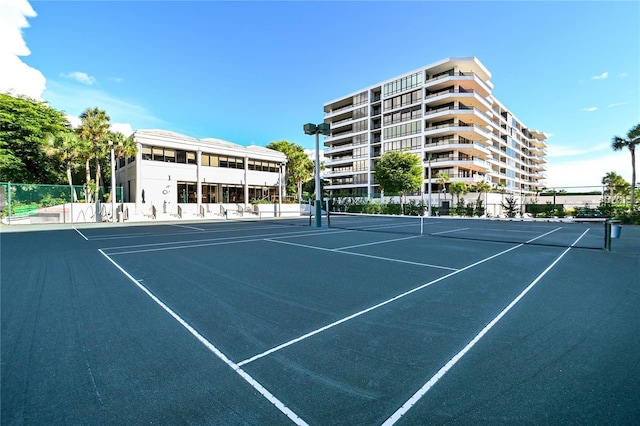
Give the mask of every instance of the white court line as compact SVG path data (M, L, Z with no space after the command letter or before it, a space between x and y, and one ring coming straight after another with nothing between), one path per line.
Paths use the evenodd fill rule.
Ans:
M170 236L195 234L197 232L180 232L160 234L156 233L145 232L143 233L138 233L123 235L112 235L91 237L90 240L113 240L122 239L137 238L140 236L163 237ZM236 231L242 231L246 230L255 232L256 229L260 230L273 228L278 229L283 229L282 225L278 226L274 225L257 227L242 227L222 229L203 229L197 234L222 233ZM165 226L163 224L154 226ZM178 226L169 224L169 226Z
M82 237L87 241L88 241L88 238L79 230L74 226L73 229Z
M131 281L190 333L201 343L221 360L238 374L265 398L296 424L299 425L308 425L305 421L285 405L238 365L232 361L181 317L132 276L128 272L101 250L98 251L105 257Z
M463 231L470 229L471 228L459 228L457 229L449 230L445 231L437 232L430 233L430 235L437 235L451 233Z
M264 237L279 236L291 238L296 237L319 235L318 231L299 231L299 232L280 234L276 233L260 235L250 238L243 236L226 237L214 239L205 239L169 242L114 247L102 248L110 253L110 255L118 255L136 253L171 250L176 249L183 249L226 244L233 244L245 242L252 242L268 240ZM113 250L124 250L118 251L110 252Z
M523 246L525 244L519 244L515 246L474 263L463 268L421 285L387 300L365 309L348 316L317 329L268 350L238 363L238 366L242 366L306 339L357 317L386 305L425 288L438 282L444 280L464 271L474 267Z
M394 424L416 404L445 374L476 344L536 285L565 255L589 230L588 228L579 238L559 256L540 274L514 299L468 343L465 347L446 363L439 371L393 414L383 423L383 426L389 426Z
M200 231L205 231L205 229L201 228L194 227L192 226L182 225L174 224L169 225L172 226L177 227L190 229Z
M424 263L403 260L384 257L365 254L361 253L344 251L344 248L340 248L332 249L313 246L302 244L294 243L272 239L265 239L265 241L276 243L323 251L338 253L349 255L369 258L386 261L414 265L454 271L458 270L455 268L448 267Z
M421 238L421 236L409 236L411 237L406 237L386 240L374 242L355 245L336 248L332 250L337 251L367 246L374 245L383 244L391 242L407 240L410 239Z

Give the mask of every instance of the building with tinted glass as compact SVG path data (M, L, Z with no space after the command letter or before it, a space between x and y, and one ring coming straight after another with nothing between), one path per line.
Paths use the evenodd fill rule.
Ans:
M234 204L246 207L254 199L267 199L275 201L280 197L280 183L285 172L286 157L283 153L260 146L243 146L222 140L210 138L198 139L172 132L161 130L138 130L132 135L139 152L135 157L117 160L116 185L123 187L123 197L125 202L135 202L137 209L153 205L165 212L175 212L178 205L191 205L193 211L197 210L195 206L219 204Z
M333 195L344 194L373 197L380 193L373 169L376 162L384 152L391 150L408 150L423 159L424 177L421 193L427 193L429 184L433 193L439 189L437 175L444 172L449 178L447 186L454 182L463 182L471 186L484 181L509 193L530 194L542 188L546 162L546 135L526 125L492 95L493 87L490 73L476 57L463 58L449 58L365 88L326 103L324 107L324 122L331 125L331 136L325 138L325 178L331 182L327 188ZM427 179L429 164L431 165L431 180Z

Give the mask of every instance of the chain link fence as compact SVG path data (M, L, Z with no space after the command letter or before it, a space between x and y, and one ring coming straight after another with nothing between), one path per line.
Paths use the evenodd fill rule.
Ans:
M111 194L106 192L104 187L99 187L60 185L26 184L0 182L0 217L3 224L54 223L99 222L111 219ZM115 202L122 203L122 188L117 187ZM96 190L100 201L95 203Z

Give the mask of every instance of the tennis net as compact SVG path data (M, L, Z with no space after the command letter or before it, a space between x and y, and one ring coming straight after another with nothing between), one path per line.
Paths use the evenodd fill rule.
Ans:
M597 249L605 249L605 226L602 220L589 222L566 219L556 221L527 219L499 219L403 216L334 212L329 212L328 227L357 231L380 232L440 238L459 239L473 241L487 241L514 244L524 244Z

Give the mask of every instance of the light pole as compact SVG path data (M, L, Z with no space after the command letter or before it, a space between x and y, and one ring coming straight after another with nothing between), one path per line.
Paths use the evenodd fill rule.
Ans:
M315 125L311 123L307 123L303 127L305 135L315 135L315 192L316 196L315 201L315 227L321 227L321 208L322 210L321 199L320 174L319 136L320 133L326 136L330 136L330 124L326 123L322 123Z
M432 211L431 198L432 192L431 183L432 175L431 160L432 160L431 156L429 156L428 161L428 216L431 217L432 215Z
M116 186L115 165L115 158L114 147L113 143L110 143L110 155L111 177L111 211L112 209L111 217L112 223L116 223L115 201L116 191L115 184Z

